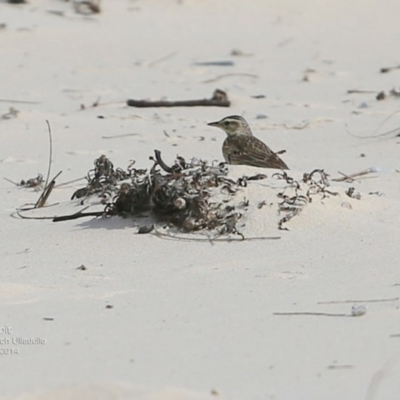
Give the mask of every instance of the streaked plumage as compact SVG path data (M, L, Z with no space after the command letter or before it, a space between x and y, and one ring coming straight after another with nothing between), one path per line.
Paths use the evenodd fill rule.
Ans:
M257 167L283 169L289 169L287 165L283 162L279 156L275 153L265 144L254 136L248 124L245 119L239 116L229 116L217 122L208 123L208 125L217 127L223 130L228 134L223 144L222 151L226 162L230 164L239 165L248 165Z

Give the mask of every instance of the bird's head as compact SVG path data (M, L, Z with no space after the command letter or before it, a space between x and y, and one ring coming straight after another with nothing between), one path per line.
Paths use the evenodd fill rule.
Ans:
M245 119L240 116L230 116L226 117L219 121L215 122L208 123L209 126L214 126L219 128L225 131L228 136L240 135L247 136L253 136L253 135L249 126Z

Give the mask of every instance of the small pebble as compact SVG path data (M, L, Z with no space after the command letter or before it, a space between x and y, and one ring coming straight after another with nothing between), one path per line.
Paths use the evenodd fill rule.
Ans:
M364 315L367 311L367 308L363 305L354 305L352 306L351 315L354 316L360 316Z

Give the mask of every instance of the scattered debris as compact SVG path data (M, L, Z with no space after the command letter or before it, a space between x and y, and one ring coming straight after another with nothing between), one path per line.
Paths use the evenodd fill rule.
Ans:
M338 193L329 191L326 187L329 187L328 175L323 170L317 169L309 173L304 173L302 181L297 181L292 178L284 171L280 173L276 173L272 176L274 177L285 180L289 186L282 192L278 193L278 198L282 198L282 202L278 206L279 213L283 213L284 215L278 223L278 228L281 230L288 230L288 228L282 225L290 220L295 216L299 214L306 205L312 201L312 197L316 195L320 195L324 198L330 195L336 196ZM315 174L319 174L319 179L314 178ZM299 194L300 192L304 194Z
M0 115L0 119L6 120L10 119L15 118L18 116L19 112L20 111L12 107L10 107L8 112L4 114Z
M264 95L254 95L252 96L251 97L251 98L258 99L263 99L267 97Z
M25 181L26 180L21 180L19 184L7 178L3 178L6 180L17 186L20 186L24 188L33 188L38 190L43 187L43 185L44 179L42 174L38 174L38 176L34 178L31 178Z
M361 199L361 194L359 192L355 192L355 188L353 187L351 187L347 189L345 193L346 193L346 195L352 198L359 200Z
M100 4L100 0L73 0L73 6L76 12L80 14L87 15L95 14L101 12Z
M377 100L384 100L391 97L394 98L399 98L400 96L400 89L398 88L393 88L387 93L383 91L379 92L376 97Z
M98 107L100 102L101 97L99 96L96 100L96 101L92 103L91 108ZM90 107L88 107L83 104L80 105L80 110L84 110L88 108Z
M240 57L244 56L249 57L247 56L251 56L254 54L248 53L246 53L241 50L237 49L233 49L230 54L232 56L240 56Z
M127 102L127 106L138 107L181 107L204 106L210 106L229 107L230 105L227 95L224 91L218 89L215 90L211 99L190 100L174 101L170 101L162 100L158 101L140 100L129 99Z
M380 69L380 73L387 73L397 69L400 69L400 65L396 65L398 66L390 67L385 67Z
M373 192L369 192L368 195L375 195L379 197L383 196L384 194L384 193L377 191Z

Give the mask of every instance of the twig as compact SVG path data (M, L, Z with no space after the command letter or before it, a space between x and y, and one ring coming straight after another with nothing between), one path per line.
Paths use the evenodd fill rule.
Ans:
M23 208L24 206L21 207L16 210L16 212L11 214L12 217L15 217L15 213L22 219L40 220L53 219L53 217L46 217L42 216L38 217L30 217L23 215L24 212L31 211L35 209L34 205L32 203L32 207L27 208ZM54 204L47 206L42 207L42 208L46 208L55 206L59 204L60 203L54 203ZM30 204L26 204L25 206L28 205Z
M5 177L3 177L3 179L17 186L19 186L19 184Z
M376 168L372 167L367 169L366 169L359 172L347 175L339 171L340 174L344 176L343 177L330 179L333 181L338 182L348 181L347 180L353 181L355 179L354 178L366 175L370 173L378 172Z
M39 104L42 102L32 101L23 101L19 100L5 99L0 99L0 102L16 103L23 104Z
M48 168L45 185L43 191L36 204L35 207L42 207L44 204L43 198L48 198L55 184L55 179L59 176L61 172L58 173L55 178L53 178L52 182L52 186L50 189L48 186L51 171L52 155L53 150L52 149L52 135L51 128L50 124L48 120L46 120L47 128L48 126L49 142L49 161Z
M161 232L155 229L154 235L160 238L172 240L194 241L205 242L223 242L240 241L244 241L267 240L277 240L282 238L280 236L262 237L251 237L219 238L194 238L174 236L170 234Z
M258 78L258 75L251 74L247 73L229 73L227 74L223 74L211 79L206 80L201 82L202 83L208 83L215 82L219 80L227 77L238 76L245 76L253 78Z
M62 172L61 170L52 180L49 185L45 186L44 190L36 203L34 208L39 208L43 207L50 195L52 191L55 186L55 181L57 178Z
M359 90L355 89L353 90L347 90L347 94L355 94L372 93L377 93L377 91L371 90Z
M137 136L141 136L141 134L137 133L126 133L128 134L123 134L111 136L102 136L102 139L113 139L126 137Z
M229 107L230 105L227 95L224 91L218 89L215 90L211 99L190 100L174 101L158 101L138 100L130 99L126 102L128 106L143 108L144 107L181 107L204 106L210 106Z
M392 67L385 67L380 69L380 73L387 73L394 70L399 69L400 69L400 65Z
M96 217L100 217L104 215L104 211L92 212L85 213L81 212L84 211L82 210L78 212L70 215L61 216L57 217L53 217L52 220L54 222L58 222L71 220L81 218L94 216ZM84 210L86 209L90 206L84 208Z
M226 60L228 61L217 61L201 62L197 62L193 63L194 65L201 66L234 66L234 62L230 60Z
M329 313L313 312L275 312L277 313L273 313L273 315L280 315L280 316L284 315L288 316L293 315L303 315L320 316L339 317L352 317L352 315L342 313L340 314Z
M354 300L334 301L326 301L316 303L318 304L333 304L352 303L359 303L370 302L368 303L377 302L383 302L396 301L400 299L397 297L395 298L378 299L362 300Z
M45 187L45 189L47 185L49 180L51 171L52 155L53 150L52 145L52 135L51 128L50 124L48 120L46 120L47 128L48 126L49 142L49 162L47 174L46 178Z

